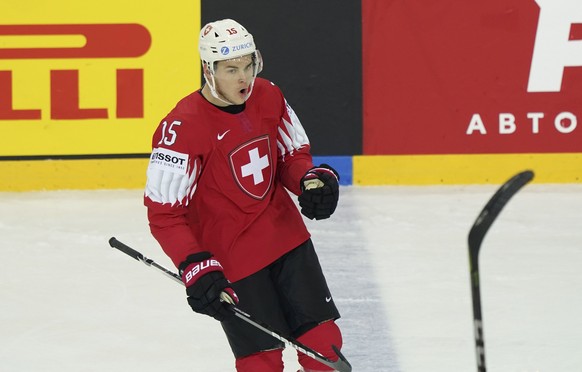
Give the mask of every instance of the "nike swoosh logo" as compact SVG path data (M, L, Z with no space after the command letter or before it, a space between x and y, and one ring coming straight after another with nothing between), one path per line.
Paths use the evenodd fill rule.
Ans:
M218 133L217 138L219 141L223 139L226 134L230 131L230 129L225 132L221 134L219 134Z
M327 297L326 296L325 301L329 303L331 301L332 297Z

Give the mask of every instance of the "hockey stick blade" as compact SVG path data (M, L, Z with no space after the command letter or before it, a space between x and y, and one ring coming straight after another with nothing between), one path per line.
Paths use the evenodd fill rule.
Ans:
M500 187L487 203L477 218L470 230L468 239L470 266L470 274L473 310L475 343L478 372L486 372L484 343L480 291L479 262L478 258L480 247L487 232L504 207L508 202L519 190L533 179L534 175L533 171L527 170L515 175Z
M350 364L337 347L332 344L332 348L338 357L338 361L333 361L314 350L302 344L292 337L285 337L274 330L268 325L257 320L234 305L230 304L229 309L233 312L235 316L260 330L281 341L286 345L339 372L351 372L352 368ZM110 247L117 249L135 259L142 262L148 266L156 268L175 281L183 285L184 284L181 278L178 274L173 272L158 264L153 260L148 258L137 251L121 242L112 236L109 240Z
M469 237L469 248L477 254L486 233L501 211L508 202L519 190L533 179L534 173L530 169L519 173L514 176L502 185L490 199L479 215L470 230Z

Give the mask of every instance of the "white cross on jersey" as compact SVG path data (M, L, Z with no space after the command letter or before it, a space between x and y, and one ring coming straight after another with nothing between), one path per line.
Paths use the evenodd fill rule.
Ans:
M254 186L264 181L263 172L261 171L269 166L268 156L266 155L259 157L259 153L258 148L254 148L248 151L250 159L250 163L246 164L241 167L241 173L243 177L253 176Z

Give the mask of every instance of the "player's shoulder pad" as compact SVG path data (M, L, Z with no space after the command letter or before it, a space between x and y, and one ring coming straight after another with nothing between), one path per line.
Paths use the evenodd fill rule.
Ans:
M269 80L262 78L257 77L255 80L255 83L251 97L256 94L256 96L260 96L279 97L284 96L281 90L276 84Z
M187 123L189 127L198 127L206 121L207 112L204 108L205 104L202 103L204 99L197 91L180 100L172 110L166 115L166 119L178 120L184 123Z
M273 82L267 79L266 79L258 77L255 80L255 87L253 88L266 89L275 89L279 90L280 88Z

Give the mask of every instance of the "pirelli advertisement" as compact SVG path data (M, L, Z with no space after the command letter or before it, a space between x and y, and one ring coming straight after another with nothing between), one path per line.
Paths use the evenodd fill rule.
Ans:
M193 1L174 1L175 11L161 12L158 2L146 1L137 6L135 2L120 0L104 0L97 2L81 2L70 0L41 1L23 0L8 0L3 2L0 14L0 124L3 138L0 150L0 167L3 175L0 186L3 190L116 187L143 187L148 154L151 150L151 135L159 121L178 99L200 86L200 71L196 41L200 27L200 5Z
M312 144L314 154L342 169L348 182L360 185L385 184L464 184L501 182L517 170L535 169L537 182L582 182L582 48L582 3L578 0L402 1L367 0L360 2L276 2L258 0L251 8L233 0L171 0L171 6L152 1L140 2L103 0L99 2L4 0L0 17L0 125L3 131L0 152L0 191L143 187L154 127L181 97L201 87L201 74L197 44L198 32L205 22L222 18L236 18L252 32L266 64L262 76L277 82L301 119ZM284 21L271 22L285 13Z

